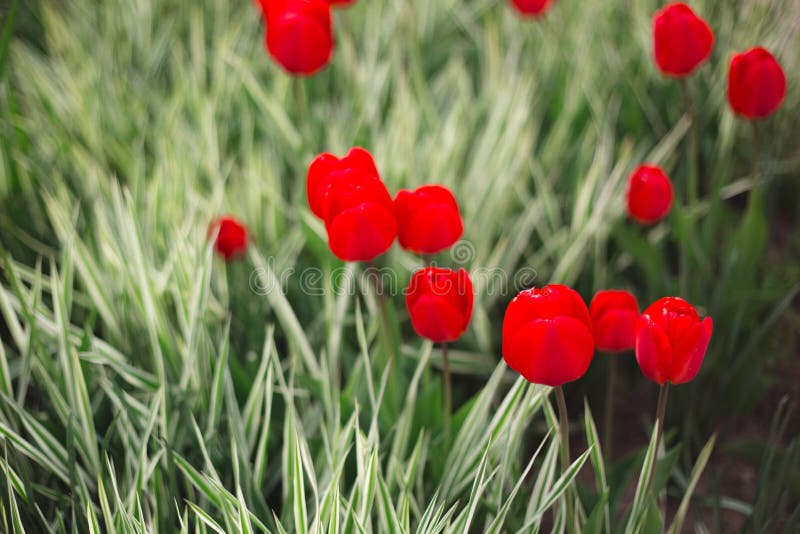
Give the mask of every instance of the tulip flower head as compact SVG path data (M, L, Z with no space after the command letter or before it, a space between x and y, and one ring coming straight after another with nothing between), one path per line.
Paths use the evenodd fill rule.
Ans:
M399 227L399 243L405 249L420 254L435 254L453 245L463 234L463 225L456 199L449 189L436 185L425 185L413 191L401 190L396 196L394 203Z
M628 213L631 218L643 224L653 224L664 218L669 212L672 204L673 196L673 189L670 179L659 167L646 165L642 165L636 169L630 177L626 196Z
M307 193L309 205L313 213L325 222L330 249L342 261L370 261L390 248L397 234L397 224L394 212L394 205L386 187L381 180L371 155L363 148L353 148L343 159L327 153L317 156L309 168L307 178Z
M406 292L406 303L413 327L417 334L438 343L455 341L466 331L471 318L474 296L472 283L468 273L463 268L457 271L441 268L427 267L414 272Z
M248 232L245 226L238 220L231 216L220 216L212 221L208 229L208 238L214 238L214 250L228 262L237 257L243 257L246 253L248 242Z
M594 345L591 319L586 305L577 292L567 286L554 284L539 288L534 288L520 292L509 304L504 317L502 335L502 350L504 359L508 366L519 373L529 382L556 387L579 378L585 374L593 357Z
M710 27L702 18L698 17L690 7L683 3L673 3L666 6L655 14L653 21L654 50L656 62L659 69L665 75L676 78L681 78L691 75L697 67L709 57L714 43L714 35Z
M550 6L553 0L512 0L512 3L518 13L524 17L538 17L544 15Z
M635 339L636 358L644 375L662 386L667 381L673 384L681 384L691 381L697 374L703 361L712 333L712 320L708 317L701 320L695 308L679 297L666 297L657 301L647 308L637 321Z
M330 5L324 0L259 0L266 22L266 45L270 54L288 73L299 76L310 76L325 66L331 57L334 46Z
M748 119L758 119L766 117L776 110L782 103L786 94L787 84L785 73L773 55L767 50L761 47L757 47L733 56L730 64L728 86L728 98L730 105L734 112Z
M636 298L630 292L622 290L602 290L595 295L590 305L590 313L592 321L595 344L598 350L606 352L619 352L634 349L635 331L636 325L639 314L639 308Z

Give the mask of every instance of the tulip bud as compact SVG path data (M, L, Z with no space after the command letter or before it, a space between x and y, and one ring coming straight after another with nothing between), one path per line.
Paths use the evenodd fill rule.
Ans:
M733 56L730 65L728 87L728 98L730 105L734 112L748 119L757 119L766 117L776 110L781 104L785 96L787 88L787 83L784 71L771 53L762 47L757 47Z
M215 237L214 246L215 251L227 261L229 261L236 257L242 257L245 255L248 243L248 232L245 226L238 220L231 216L222 216L213 220L209 226L207 234L209 238Z
M469 324L472 312L474 295L472 283L468 273L463 268L457 271L441 268L427 267L414 272L406 292L406 303L411 319L413 327L417 334L438 343L455 341L465 332Z
M643 224L652 224L659 221L669 213L673 198L673 191L671 181L659 167L643 165L636 169L630 177L626 196L628 213L631 218Z
M434 254L451 246L460 238L463 232L463 226L456 199L449 189L436 185L425 185L413 191L402 190L397 194L394 202L399 228L399 243L403 248L419 254Z
M266 42L268 51L278 64L290 74L304 76L310 76L325 66L330 59L334 46L330 8L326 0L259 0L266 21L267 31Z
M543 15L550 6L552 0L512 0L513 5L520 15L524 17L537 17Z
M655 14L653 21L654 49L657 66L663 74L677 78L689 76L699 65L709 57L714 41L714 35L711 29L703 19L697 16L689 6L683 3L674 3L666 6Z
M608 352L619 352L633 349L634 345L636 323L639 316L639 307L635 297L630 292L622 290L604 290L598 292L592 300L590 307L595 343L598 350Z
M529 382L556 387L579 378L585 374L593 357L594 345L590 315L585 303L577 292L566 286L552 284L539 289L535 288L520 292L510 303L505 314L502 333L502 350L504 359L508 366L519 373Z
M681 384L692 380L698 372L703 361L712 333L712 319L707 317L702 321L696 310L683 299L676 297L666 297L657 301L646 309L637 322L635 338L636 357L643 374L660 385L668 381L673 384Z

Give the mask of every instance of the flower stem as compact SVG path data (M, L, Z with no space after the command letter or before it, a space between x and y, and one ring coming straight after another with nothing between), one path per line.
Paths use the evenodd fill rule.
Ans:
M386 358L385 364L388 368L388 381L386 389L386 399L388 403L392 414L395 415L395 411L399 410L400 400L399 385L397 371L398 362L396 360L394 335L391 326L387 306L387 295L382 286L380 279L380 274L374 263L370 262L367 271L367 276L371 279L373 287L375 291L379 309L381 337L383 342Z
M688 143L688 166L687 199L688 224L692 224L693 219L696 215L696 211L698 200L698 141L695 111L687 78L681 78L680 81L686 113L690 120L690 127ZM688 231L684 225L680 254L680 289L683 294L688 293L689 272L690 268L689 263L690 250L691 246ZM682 225L687 224L687 219L682 216Z
M557 386L555 390L556 397L559 415L560 433L560 437L561 445L560 452L562 467L562 471L566 472L570 464L569 439L569 423L566 403L562 386ZM566 523L567 531L571 533L575 533L574 522L574 506L572 493L568 488L564 494L566 505L566 515L567 513Z
M658 460L660 446L663 434L664 420L668 394L669 386L669 382L665 382L661 387L659 394L658 401L656 418L657 430L657 434L655 448L655 457L650 469L650 472L648 476L647 489L646 493L649 492L654 482L656 470L657 458Z
M446 342L441 345L442 363L442 372L443 416L444 438L446 455L449 451L451 436L452 400L452 392L451 375L449 357L449 344Z
M305 89L303 83L303 77L295 76L292 81L292 85L296 115L296 126L301 134L305 127L306 119L306 106Z
M604 408L603 449L604 454L610 465L612 458L614 413L615 409L616 387L618 372L618 356L612 355L608 357L609 365L607 376L606 392Z
M680 83L682 90L686 112L690 120L688 167L689 176L688 179L688 203L690 214L694 217L697 206L699 186L698 177L699 172L698 149L698 141L697 122L690 90L687 78L681 78Z
M751 120L753 141L753 169L751 179L751 190L748 199L748 205L757 205L756 202L759 202L761 197L760 176L761 145L759 128L757 120Z

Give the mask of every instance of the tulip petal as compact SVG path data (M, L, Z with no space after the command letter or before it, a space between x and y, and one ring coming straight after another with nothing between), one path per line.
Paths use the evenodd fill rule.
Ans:
M454 341L458 339L466 329L467 322L457 308L446 298L433 295L422 295L410 310L410 314L413 328L421 336L427 338L437 343Z
M368 202L358 206L342 211L327 225L329 245L333 253L340 259L344 261L370 261L390 248L397 234L397 224L393 213L380 204L372 202Z
M637 361L644 375L662 386L669 378L669 373L672 362L672 347L665 331L647 314L643 314L637 322L635 342L635 350Z
M670 374L670 382L677 384L685 383L691 381L698 373L704 359L711 337L713 326L711 318L707 317L701 323L697 323L692 326L690 331L686 333L680 344L675 351L676 355L673 362L673 368Z
M564 383L576 380L585 374L593 356L594 344L591 333L584 323L571 317L558 317L551 319L541 319L532 321L516 331L504 346L503 353L506 363L530 382L556 387Z
M638 314L630 310L609 310L594 322L594 330L595 342L598 350L616 352L629 350L634 347L635 339L635 331Z

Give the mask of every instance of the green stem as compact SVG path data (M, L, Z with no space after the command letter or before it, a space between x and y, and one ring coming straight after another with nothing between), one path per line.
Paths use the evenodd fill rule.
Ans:
M612 459L614 415L618 370L618 357L615 355L608 356L609 366L607 376L606 393L604 407L603 449L604 455L610 465Z
M562 470L566 472L570 464L569 439L569 423L566 403L562 387L558 385L555 389L557 404L559 413L560 435L561 446L560 451ZM567 531L572 534L576 532L574 522L574 505L572 492L568 489L564 494L566 505L566 515L567 513L566 523Z
M372 280L379 309L381 335L387 359L385 363L389 370L388 373L389 381L386 387L386 396L392 415L396 415L396 410L399 410L399 385L397 381L396 370L395 366L397 365L396 358L394 337L389 319L387 304L387 296L380 281L380 273L371 261L367 270L368 277Z
M296 114L296 125L301 134L302 134L306 124L306 106L305 89L303 83L303 77L295 76L292 81L294 99Z
M760 131L759 133L758 122L755 120L750 121L752 126L753 144L753 169L751 179L751 190L748 199L748 205L752 205L757 206L762 194L760 184L760 170L761 150Z
M682 90L686 112L690 120L688 167L689 174L688 181L688 203L690 214L695 217L699 193L699 183L698 179L699 171L699 159L697 123L694 107L689 87L687 78L681 78L680 83Z
M651 465L650 472L648 476L647 488L646 493L649 492L654 482L659 451L663 433L664 421L666 407L669 387L669 382L665 382L661 387L659 394L658 401L656 418L657 430L657 434L655 448L655 458Z
M449 345L445 342L441 346L442 362L443 415L443 420L446 454L449 453L449 449L451 440L452 399L452 393L451 374L449 358Z

